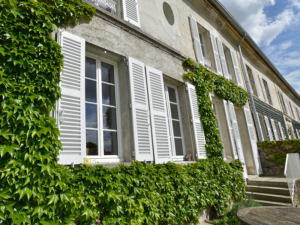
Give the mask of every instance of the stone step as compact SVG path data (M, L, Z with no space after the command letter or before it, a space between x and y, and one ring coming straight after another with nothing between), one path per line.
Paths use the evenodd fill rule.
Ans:
M255 179L253 180L249 179L247 182L248 185L255 186L262 186L275 187L288 188L288 184L287 181L278 181L262 180Z
M292 207L292 204L285 203L279 202L268 201L262 200L255 200L255 202L259 203L263 206L277 206L288 207Z
M247 185L246 187L246 191L249 192L254 192L263 193L279 195L290 196L290 193L288 188L276 187L265 186Z
M263 200L273 202L279 202L283 203L292 204L291 197L289 196L278 195L272 194L263 193L255 192L246 192L247 195L255 200Z

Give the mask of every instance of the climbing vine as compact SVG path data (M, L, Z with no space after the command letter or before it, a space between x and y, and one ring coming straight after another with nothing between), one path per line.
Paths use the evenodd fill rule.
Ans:
M212 123L214 131L207 140L219 149L211 148L208 159L184 166L169 162L161 165L150 165L134 161L131 166L120 165L112 169L101 166L80 165L74 169L58 164L58 154L62 147L61 142L56 138L60 135L54 118L49 113L55 109L55 104L61 95L58 85L63 64L63 57L60 47L51 36L60 26L75 25L81 20L90 21L96 9L78 0L0 0L0 165L0 224L37 224L50 225L73 224L150 224L178 224L184 222L196 222L199 216L199 211L207 207L213 207L222 212L229 204L229 199L241 200L245 195L245 184L242 177L242 165L238 160L229 164L213 157L221 159L219 137L215 136L216 126ZM215 85L210 82L206 85L199 86L208 91ZM207 119L206 130L210 123ZM204 112L211 113L207 108ZM207 100L205 94L203 103ZM214 143L214 138L219 141Z
M186 59L183 63L183 67L187 69L188 72L182 75L184 78L191 81L195 85L198 102L199 110L204 131L206 140L206 144L207 156L214 159L223 160L223 153L222 155L223 147L217 125L217 119L214 110L212 106L212 102L210 97L210 93L213 89L217 95L222 99L230 101L238 106L245 106L249 97L249 93L234 83L230 81L223 77L216 77L214 73L208 71L201 65L198 67L196 63L191 59Z

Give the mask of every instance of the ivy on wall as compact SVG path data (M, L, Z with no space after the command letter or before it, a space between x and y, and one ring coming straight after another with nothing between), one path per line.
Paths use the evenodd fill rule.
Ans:
M67 1L63 0L0 0L0 161L0 223L5 225L18 224L41 224L45 225L68 224L96 224L100 221L104 224L178 224L185 221L194 222L198 219L200 210L210 206L222 212L228 207L229 199L241 200L245 195L245 184L242 177L242 165L238 160L229 164L221 160L221 146L219 137L215 135L215 121L206 121L206 130L210 124L214 126L214 130L207 139L211 145L209 159L183 166L172 163L160 165L150 165L137 162L128 167L123 165L110 169L100 166L81 165L73 169L58 164L57 157L62 147L58 139L59 133L55 119L50 116L50 111L54 110L56 101L60 98L60 89L58 85L63 64L63 57L60 46L52 39L51 34L59 26L78 23L79 19L91 20L95 10L80 0ZM198 86L198 91L204 90L208 92L216 85L210 82ZM203 110L211 116L208 106ZM206 94L203 98L203 103L208 102ZM209 74L207 78L213 79L213 75Z
M198 102L199 110L204 131L206 140L206 146L207 154L208 158L213 158L217 160L223 160L223 146L219 135L219 131L217 125L217 118L215 114L210 96L210 92L214 90L218 97L222 99L230 101L237 106L245 106L249 97L249 93L231 81L223 77L216 77L214 73L207 71L201 64L199 68L196 63L191 59L187 59L183 62L183 66L188 72L183 75L184 78L191 81L195 85Z

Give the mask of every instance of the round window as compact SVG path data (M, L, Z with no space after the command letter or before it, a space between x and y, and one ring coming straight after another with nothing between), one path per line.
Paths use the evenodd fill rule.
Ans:
M174 15L172 10L169 4L165 2L163 4L163 11L166 18L169 24L172 25L174 24Z

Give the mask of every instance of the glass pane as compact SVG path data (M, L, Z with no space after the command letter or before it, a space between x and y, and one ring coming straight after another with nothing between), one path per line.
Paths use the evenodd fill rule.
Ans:
M179 121L172 121L173 127L174 137L181 137L180 125Z
M86 57L85 73L85 76L93 79L96 79L96 60L91 58Z
M172 119L179 119L178 110L178 109L177 105L171 104L170 105L171 111Z
M86 104L86 127L91 128L97 128L97 106L95 105L90 104Z
M117 132L113 132L105 131L103 132L104 142L104 155L118 155L118 147L117 136Z
M116 109L115 108L107 107L103 106L103 129L111 129L116 130L117 128L116 111Z
M183 151L182 140L183 139L175 138L174 139L175 144L176 156L180 156L183 155Z
M114 84L115 83L114 80L114 68L113 66L103 62L101 64L101 71L102 81Z
M86 97L86 101L92 102L96 103L97 101L97 96L96 81L87 80L86 78L85 83L85 87Z
M116 105L115 102L115 87L107 84L102 84L102 104L115 106Z
M176 103L177 101L176 100L176 96L175 89L168 87L169 96L170 102L172 102Z
M98 155L98 132L93 130L86 130L86 155L89 156L94 155Z

